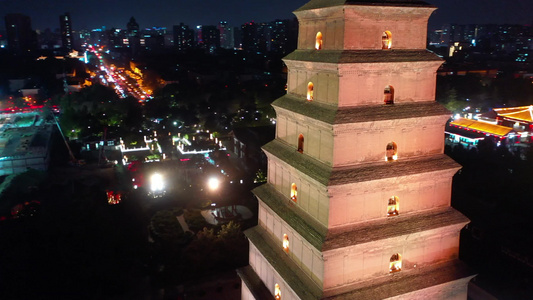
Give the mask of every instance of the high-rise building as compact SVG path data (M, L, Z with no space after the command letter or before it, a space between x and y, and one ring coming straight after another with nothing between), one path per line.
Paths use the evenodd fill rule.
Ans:
M262 53L266 52L266 39L265 35L264 24L260 24L253 22L249 22L241 25L242 33L242 49L247 52L252 53Z
M234 48L242 50L242 31L242 27L238 26L233 28L234 44Z
M228 25L226 21L221 21L219 24L218 28L220 33L220 47L226 49L233 49L234 47L234 34L233 27L229 26Z
M32 30L30 17L25 15L19 14L7 14L5 17L5 23L8 43L8 47L11 51L18 52L27 51L36 49L37 45L37 40L36 33Z
M165 27L153 27L151 28L147 28L143 31L142 36L143 40L144 38L145 44L144 46L146 50L154 51L152 50L160 50L165 48L165 36L167 33L167 28Z
M297 25L296 28L296 33L293 32L295 27L293 25L293 20L277 20L267 24L264 28L265 32L266 47L267 51L276 53L285 54L292 52L296 48L297 32Z
M438 56L426 50L427 21L435 7L419 0L332 1L312 0L294 12L300 22L298 49L284 58L288 71L287 94L273 102L277 115L276 139L262 147L268 158L268 182L253 190L259 202L259 225L244 232L250 241L249 266L238 270L242 283L242 299L329 299L467 299L467 284L474 274L458 257L460 231L470 220L450 206L452 178L460 166L444 154L444 126L451 114L435 101L436 71L443 62Z
M192 48L193 46L194 37L194 33L192 29L191 29L186 25L182 23L179 24L181 25L174 25L173 27L174 43L174 47L179 51L185 51Z
M215 26L211 25L203 25L205 26L201 26L202 42L199 46L207 50L211 53L213 53L216 49L220 48L220 33L219 29Z
M60 30L62 43L63 47L67 50L72 50L74 46L74 36L72 32L72 23L71 18L69 13L68 12L63 15L59 15Z

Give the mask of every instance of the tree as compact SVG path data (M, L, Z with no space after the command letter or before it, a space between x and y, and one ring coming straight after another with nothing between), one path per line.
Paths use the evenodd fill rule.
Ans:
M159 238L164 242L177 242L181 238L182 238L184 233L182 228L174 213L169 210L163 210L155 213L151 220L151 225L150 227L155 236Z
M240 224L239 224L235 222L231 221L227 224L223 225L217 235L218 238L225 242L230 242L243 238L244 236L242 232Z
M256 174L256 176L254 180L254 183L263 183L267 182L267 178L266 176L261 169L259 169Z

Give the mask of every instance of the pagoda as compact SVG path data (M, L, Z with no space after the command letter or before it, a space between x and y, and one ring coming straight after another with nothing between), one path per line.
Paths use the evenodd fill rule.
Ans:
M303 299L466 299L468 282L475 274L458 259L460 232L470 220L450 206L452 179L461 166L444 154L444 129L450 113L435 101L436 71L443 62L438 56L426 50L427 21L436 7L419 0L312 0L294 12L299 22L298 49L284 58L288 71L287 94L272 103L277 113L276 138L262 147L268 158L268 182L252 191L258 199L258 225L245 232L249 242L249 266L237 270L242 282L242 299Z

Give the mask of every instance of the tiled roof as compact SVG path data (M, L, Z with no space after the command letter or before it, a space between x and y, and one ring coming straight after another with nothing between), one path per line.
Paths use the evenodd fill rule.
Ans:
M447 124L445 129L445 133L450 134L458 135L469 139L483 139L487 136L485 135L487 134L479 132L471 130L466 130L463 128L458 127Z
M441 62L442 60L439 56L427 50L322 50L318 51L313 49L309 50L304 50L296 50L283 58L284 60L317 62L326 63L339 63L343 64L354 63L381 63L404 62L437 61Z
M474 120L470 119L460 118L450 122L450 126L456 126L462 128L466 130L473 130L471 131L486 133L498 136L506 136L509 132L513 131L513 128L508 127Z
M493 109L497 114L498 116L503 117L510 118L515 120L529 122L533 122L533 105L531 106L514 107L508 108L497 108Z

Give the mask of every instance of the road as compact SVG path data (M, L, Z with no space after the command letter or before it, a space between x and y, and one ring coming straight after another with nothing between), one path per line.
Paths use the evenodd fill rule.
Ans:
M124 98L128 96L131 96L142 102L146 101L152 98L150 90L142 86L142 77L134 72L121 68L117 68L104 59L104 55L100 49L93 47L89 47L88 51L92 52L98 59L98 63L97 67L99 70L95 76L102 84L113 88L119 96L119 97Z

